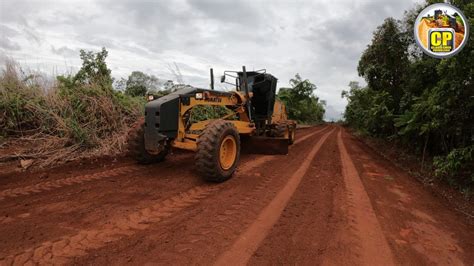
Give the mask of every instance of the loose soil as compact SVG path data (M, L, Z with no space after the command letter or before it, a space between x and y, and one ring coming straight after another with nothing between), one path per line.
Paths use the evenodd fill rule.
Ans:
M104 159L81 164L73 163L54 169L36 172L0 174L0 265L41 264L131 264L226 265L231 264L272 265L301 264L305 265L338 264L373 265L407 264L414 265L471 265L474 260L474 229L465 218L427 190L411 176L373 151L342 128L334 124L298 129L295 144L291 146L288 155L265 155L243 154L237 171L229 181L219 184L205 183L195 172L192 153L174 152L162 163L146 166L138 165L128 158Z

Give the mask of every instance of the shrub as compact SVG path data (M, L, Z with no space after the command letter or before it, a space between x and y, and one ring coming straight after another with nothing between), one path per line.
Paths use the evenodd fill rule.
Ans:
M234 113L229 109L225 107L221 106L196 106L190 110L190 115L189 122L191 123L195 123L201 121L213 119L218 119L228 115L232 116ZM227 118L227 119L231 119L234 117L229 117L231 118Z
M458 186L466 188L472 188L474 185L474 173L471 171L474 167L474 146L472 146L456 149L454 149L445 156L438 156L434 158L435 175L448 181L452 185Z
M142 97L132 97L113 90L110 73L105 64L104 50L98 54L81 52L81 57L84 61L83 67L75 76L61 76L49 85L39 82L46 79L39 75L27 75L15 64L9 61L0 76L0 125L2 129L0 135L11 140L28 140L28 148L18 152L18 158L39 157L44 159L40 165L44 166L64 161L85 157L116 154L124 151L126 139L129 128L142 114L145 101Z

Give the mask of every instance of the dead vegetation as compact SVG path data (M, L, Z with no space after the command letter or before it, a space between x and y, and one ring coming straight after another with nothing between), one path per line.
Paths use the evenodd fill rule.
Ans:
M31 165L42 168L78 159L120 154L124 151L129 127L138 118L142 111L143 99L131 97L113 90L109 70L105 67L104 54L80 53L84 63L82 69L75 76L61 76L54 80L48 80L45 76L32 73L27 73L12 61L6 63L0 77L0 163L19 161L27 162L27 168Z

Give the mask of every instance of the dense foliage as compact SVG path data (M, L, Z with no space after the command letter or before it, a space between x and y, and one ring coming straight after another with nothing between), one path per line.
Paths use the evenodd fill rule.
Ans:
M125 94L133 96L145 96L148 91L155 91L159 89L158 79L153 75L148 75L142 72L138 71L133 71L129 76L126 81L125 88Z
M474 34L470 34L468 43L460 53L448 59L434 59L423 54L416 45L413 36L413 27L416 16L423 6L407 12L402 22L389 17L374 33L372 41L362 55L358 67L359 75L365 78L368 86L361 88L356 82L351 82L349 91L344 91L342 96L348 99L345 115L346 122L357 129L371 135L399 140L422 155L424 161L426 153L434 156L435 173L452 183L467 188L474 187L474 161L474 89L473 85L474 69L474 53L473 44ZM460 8L469 19L470 28L474 29L474 3L470 1L453 1L454 5Z
M280 88L278 94L278 98L282 100L287 107L289 118L296 120L301 123L313 124L322 122L325 111L323 103L319 101L319 98L314 95L314 91L318 88L308 80L303 80L299 74L296 74L294 79L289 80L291 88Z

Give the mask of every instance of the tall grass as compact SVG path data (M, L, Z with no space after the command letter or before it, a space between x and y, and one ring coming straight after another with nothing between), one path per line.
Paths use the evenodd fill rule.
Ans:
M66 161L95 156L114 155L124 152L127 134L130 125L134 123L142 113L144 99L130 97L115 91L100 84L88 83L80 83L69 86L57 81L45 82L46 78L40 75L24 73L16 63L9 61L5 66L0 76L0 136L14 154L0 154L0 161L21 158L42 159L37 161L37 165L44 167Z

